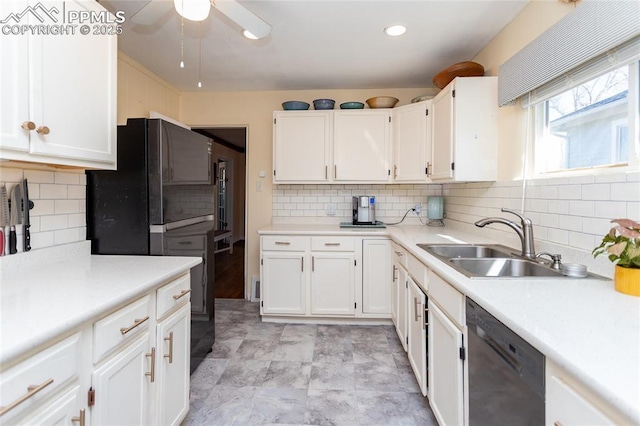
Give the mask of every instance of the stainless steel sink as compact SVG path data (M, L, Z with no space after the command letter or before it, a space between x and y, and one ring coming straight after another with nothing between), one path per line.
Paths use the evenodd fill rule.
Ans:
M518 256L517 251L506 246L493 244L489 245L453 244L418 244L419 247L443 261L469 278L521 278L534 277L538 278L551 277L557 278L565 277L560 271L553 269L546 263L539 263L533 260L524 259Z
M473 245L451 244L418 244L418 246L431 254L444 259L459 258L507 258L512 257L513 250L507 247L499 245Z
M564 277L560 272L545 265L539 264L529 260L509 258L498 258L490 259L476 258L472 259L468 258L453 258L448 260L456 268L470 277Z

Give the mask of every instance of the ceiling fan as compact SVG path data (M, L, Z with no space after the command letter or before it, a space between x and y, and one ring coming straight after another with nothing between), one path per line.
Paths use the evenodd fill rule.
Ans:
M137 24L146 25L152 25L168 12L170 8L174 8L176 12L186 19L197 21L205 20L209 14L211 6L215 8L220 12L236 23L243 29L243 33L247 38L258 39L266 37L271 32L271 26L266 22L249 10L235 0L175 0L172 2L164 0L148 0L140 9L131 16L131 20Z

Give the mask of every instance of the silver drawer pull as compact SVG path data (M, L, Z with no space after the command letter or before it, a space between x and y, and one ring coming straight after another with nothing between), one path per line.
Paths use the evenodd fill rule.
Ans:
M79 416L72 417L71 420L73 422L79 422L79 425L81 426L85 426L85 409L81 409L79 413Z
M181 293L172 296L174 300L177 300L190 293L192 291L189 289L185 290L182 290Z
M290 245L290 242L280 241L276 241L275 244L278 245Z
M169 354L165 354L163 358L168 358L169 364L172 364L173 360L173 331L169 332L169 337L165 337L164 340L169 342Z
M179 241L178 244L183 245L190 245L194 243L191 241Z
M134 319L134 324L128 327L119 328L121 333L123 336L135 328L149 319L149 316L145 316L144 318L138 319Z
M394 251L396 255L400 257L403 256L403 253L399 251Z
M323 245L328 246L339 246L342 244L340 243L326 243Z
M5 407L0 407L0 416L3 415L19 405L39 392L54 382L54 378L51 378L39 385L31 385L27 387L27 393L22 396Z
M145 373L145 376L150 377L150 382L153 383L155 382L155 364L156 352L155 347L152 347L150 353L145 354L146 357L150 358L151 366L151 371L147 373Z

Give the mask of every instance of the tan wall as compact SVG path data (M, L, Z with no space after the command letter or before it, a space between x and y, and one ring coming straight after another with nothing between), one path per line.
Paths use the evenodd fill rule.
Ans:
M430 89L378 89L376 90L325 90L303 91L228 92L182 92L180 121L196 127L219 126L246 126L248 133L247 158L247 220L246 237L247 275L244 283L250 282L250 277L259 275L259 241L257 232L260 228L270 225L272 220L272 114L274 110L282 110L281 103L288 100L302 100L310 103L316 98L330 98L336 100L336 105L349 101L364 101L370 97L384 95L394 96L400 100L399 105L409 104L412 98L434 92ZM262 182L262 191L256 191L258 181ZM264 179L258 176L262 170L265 174Z
M149 112L153 110L178 121L180 108L180 91L162 79L122 52L118 52L118 79L117 96L118 100L117 111L117 120L119 125L126 124L127 118L149 117Z
M498 75L499 66L510 58L518 51L575 8L575 4L544 0L534 0L497 36L472 60L485 66L485 75ZM522 178L523 162L525 147L527 120L526 110L517 104L509 106L501 107L499 111L498 174L498 180L513 180Z

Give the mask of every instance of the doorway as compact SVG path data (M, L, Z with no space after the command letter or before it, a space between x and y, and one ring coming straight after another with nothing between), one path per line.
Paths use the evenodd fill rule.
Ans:
M214 258L215 281L214 288L214 298L222 298L245 299L245 244L246 214L245 210L246 202L246 139L247 131L245 127L206 127L193 130L214 140L212 157L214 164L215 219L216 227Z

